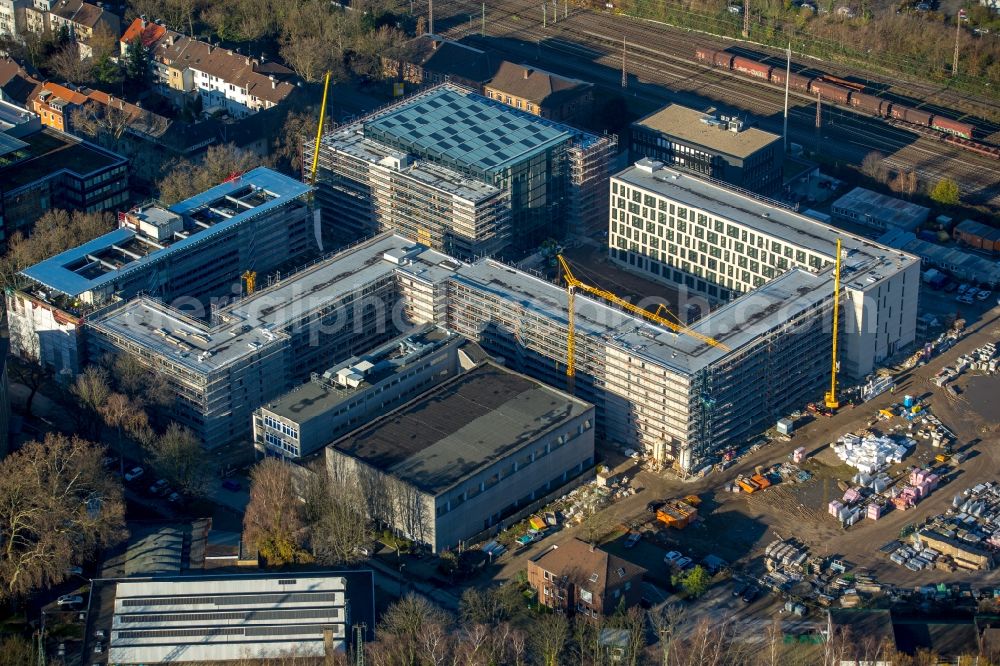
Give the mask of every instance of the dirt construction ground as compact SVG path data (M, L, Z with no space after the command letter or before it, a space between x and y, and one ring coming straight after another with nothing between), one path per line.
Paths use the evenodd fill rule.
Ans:
M711 552L732 563L734 571L763 572L763 547L778 537L797 537L817 555L838 555L859 567L872 570L881 582L907 586L944 582L1000 583L1000 570L985 572L910 571L892 563L877 549L899 536L901 529L948 510L955 495L980 482L1000 479L1000 376L986 377L966 374L956 381L961 393L957 399L928 381L945 365L953 365L957 357L990 342L1000 341L1000 307L987 309L962 314L970 321L966 334L951 348L925 365L898 374L895 394L886 393L861 406L841 409L833 418L800 419L790 441L776 441L748 455L723 472L713 472L704 478L685 482L667 474L641 471L633 481L639 492L610 506L600 517L613 536L604 547L647 568L654 582L666 584L669 574L662 563L663 553L675 549L697 559ZM949 474L937 490L908 512L892 510L879 521L863 520L846 530L826 512L827 503L842 496L836 481L850 481L856 471L838 461L829 445L842 434L861 430L874 421L879 409L901 401L904 394L918 396L956 437L955 451L969 451L969 458ZM729 493L724 487L742 473L790 459L792 450L804 445L809 455L802 467L813 473L813 478L803 484L780 484L752 495ZM645 508L648 502L697 493L704 502L698 510L703 522L682 531L660 529ZM481 581L510 579L526 566L526 560L571 536L582 535L580 527L570 527L498 563ZM915 451L889 471L897 476L913 465L937 466L929 440L919 439ZM954 312L954 304L935 292L922 299L922 311ZM622 530L612 531L617 524L638 527L646 537L630 550L623 547ZM901 417L871 425L882 433L907 426Z

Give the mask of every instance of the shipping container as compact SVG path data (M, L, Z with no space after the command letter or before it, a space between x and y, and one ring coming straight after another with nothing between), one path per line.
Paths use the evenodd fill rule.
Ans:
M852 92L850 95L850 105L876 116L886 116L888 111L889 103L875 96L859 92Z
M929 126L933 114L896 104L891 108L891 117L900 120L918 125Z
M849 102L849 97L851 90L838 85L814 79L811 84L811 91L814 95L818 93L822 98L846 106Z
M971 139L973 135L974 127L968 123L964 123L940 116L934 116L931 122L931 126L935 129L953 134L967 139Z
M758 79L769 80L773 67L748 58L737 56L732 60L732 68L736 71Z
M803 92L808 92L812 81L812 77L801 75L802 74L790 73L788 81L788 85L791 90L795 90ZM771 82L777 85L784 86L786 74L786 70L780 67L776 67L772 70L771 77Z

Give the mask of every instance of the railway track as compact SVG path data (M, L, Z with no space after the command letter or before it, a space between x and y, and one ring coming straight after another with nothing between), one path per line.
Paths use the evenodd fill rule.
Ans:
M712 103L722 103L744 109L764 118L780 116L783 106L783 91L769 85L750 81L735 73L705 67L692 59L696 44L703 44L703 36L671 38L671 52L656 47L664 41L662 29L654 35L639 22L645 39L637 39L632 29L636 21L626 23L630 30L626 66L631 78L629 94L659 104L677 99L678 95L662 91L658 94L641 86L645 83L695 95ZM561 54L569 74L611 87L616 85L611 73L621 68L621 38L594 28L613 20L621 31L620 18L571 8L565 18L561 10L557 20L542 28L539 7L531 6L532 16L525 15L525 3L514 0L487 12L490 48L507 51L517 59L541 58L542 52ZM858 148L892 155L898 167L923 174L932 182L944 174L954 178L970 202L1000 207L1000 193L994 194L996 162L989 157L968 153L937 138L895 128L878 120L846 110L824 106L824 117L835 119L834 127L827 126L823 133L831 135L832 142L823 149L828 152L838 141L855 145L853 161L841 150L832 157L859 163ZM811 123L815 113L813 99L792 91L792 98L798 102L790 106L790 139L810 146L813 133L803 128ZM445 33L454 38L478 33L477 24L470 30L468 21L457 22ZM444 7L472 6L471 2L453 0ZM495 43L496 38L510 40L506 46ZM533 54L526 53L532 43L537 51ZM602 72L595 69L594 64L608 68Z

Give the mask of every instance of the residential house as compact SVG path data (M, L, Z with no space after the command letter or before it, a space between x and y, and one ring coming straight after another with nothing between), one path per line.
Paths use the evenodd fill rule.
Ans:
M503 61L492 78L483 88L486 96L542 117L559 122L585 123L590 120L594 99L594 84L561 76L536 68Z
M98 26L103 23L115 36L121 34L120 18L105 8L99 3L95 5L81 0L59 0L53 4L48 12L48 28L55 33L65 26L69 34L79 45L81 58L91 57L92 53L89 42ZM47 0L41 0L43 6L47 4Z
M138 38L141 40L141 45L147 50L153 48L157 41L158 41L166 35L167 31L166 27L159 23L147 20L145 17L139 17L134 19L122 35L119 41L121 54L125 55L128 45Z
M641 582L646 569L577 539L572 539L550 549L540 556L528 562L528 582L537 593L539 603L559 611L596 618L613 614L622 604L627 608L638 604L641 597Z
M237 119L277 105L287 100L297 88L292 83L282 80L280 74L260 72L261 63L256 59L167 30L166 35L156 41L151 53L156 82L164 92L182 100L189 92L200 95L203 110L207 113L223 111Z
M27 109L31 99L40 87L41 83L33 77L17 62L8 58L0 58L0 101L4 101Z
M431 34L425 34L412 40L409 44L411 51L404 61L383 59L383 71L385 76L392 78L400 78L404 81L417 85L423 85L443 83L447 81L470 87L478 91L482 90L484 84L492 78L497 67L493 58L486 52L464 44Z
M46 81L37 91L30 101L30 109L40 116L43 125L62 131L71 132L73 111L82 107L89 100L86 95L68 87Z
M17 35L19 31L17 15L25 6L27 0L0 0L0 35Z

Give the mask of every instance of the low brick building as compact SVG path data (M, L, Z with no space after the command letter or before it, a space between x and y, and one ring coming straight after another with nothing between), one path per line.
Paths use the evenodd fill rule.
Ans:
M626 609L639 603L641 596L641 583L646 570L641 567L577 539L573 539L552 548L528 563L528 582L537 593L539 603L560 611L596 618L613 614L622 604Z
M954 235L956 240L970 247L993 253L1000 253L1000 229L972 220L967 219L955 226Z

